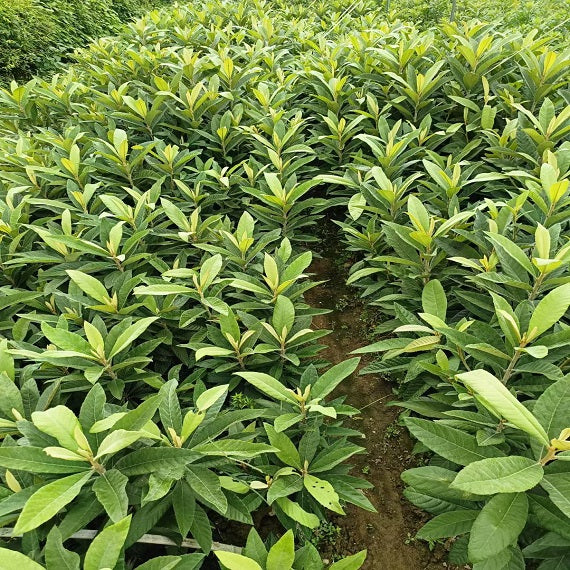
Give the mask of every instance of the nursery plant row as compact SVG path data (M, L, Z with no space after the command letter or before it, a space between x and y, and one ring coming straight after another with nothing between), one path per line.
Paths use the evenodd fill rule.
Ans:
M377 355L361 372L394 378L405 425L416 439L420 466L403 472L407 499L433 516L417 536L428 541L448 540L451 561L478 569L517 570L538 562L540 570L563 568L570 559L570 381L567 376L570 330L565 316L570 303L568 220L570 149L570 55L544 36L502 31L490 24L447 24L422 33L409 24L384 22L382 9L368 2L337 2L321 12L298 3L203 2L146 15L114 38L100 39L50 82L38 79L0 91L0 431L0 521L14 536L0 550L2 563L28 569L192 569L218 561L225 569L323 569L325 564L308 538L324 520L343 513L348 503L373 512L368 481L351 473L350 458L364 451L361 434L343 421L360 413L334 391L358 369L358 356L331 367L320 355L327 332L312 327L312 318L324 311L306 303L317 231L326 214L338 220L354 262L348 281L381 316L375 343L356 352ZM140 541L150 533L178 543L191 538L200 552L145 547ZM251 526L244 549L219 548L219 532L237 536ZM327 566L334 570L360 569L367 553L361 551ZM76 538L84 529L97 533L91 543Z

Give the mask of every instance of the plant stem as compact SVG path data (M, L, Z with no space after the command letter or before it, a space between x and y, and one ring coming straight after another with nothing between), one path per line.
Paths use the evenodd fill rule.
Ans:
M510 378L517 363L520 358L522 353L519 351L515 351L515 353L512 358L501 380L503 384L507 385L506 384Z

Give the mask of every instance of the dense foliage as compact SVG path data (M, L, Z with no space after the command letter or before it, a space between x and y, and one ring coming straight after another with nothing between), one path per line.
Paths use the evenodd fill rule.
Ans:
M313 285L306 277L313 254L300 244L308 240L324 201L307 195L318 181L312 178L316 154L307 143L310 135L298 109L287 103L297 90L287 68L292 56L281 67L277 60L292 38L276 35L261 6L251 13L238 3L231 9L210 4L162 15L155 13L130 27L122 38L99 40L66 75L49 83L34 81L1 94L1 301L0 389L2 492L0 516L20 539L9 544L48 568L75 567L105 568L140 562L135 544L146 532L171 536L178 542L190 535L205 554L212 549L212 528L230 521L250 525L270 510L283 527L296 530L300 543L331 512L343 514L346 502L374 510L362 492L370 484L350 474L345 460L364 449L350 440L361 434L342 425L342 419L358 412L330 393L357 368L357 357L323 371L318 340L328 332L311 330L312 316L323 311L306 306L302 294ZM267 569L324 567L310 542L294 553L290 533L267 552L255 533L242 554ZM62 545L84 528L101 531L92 544L76 543L70 552ZM174 562L187 569L201 564L203 553L179 557ZM364 553L343 561L343 568L360 568ZM226 568L232 553L219 555Z
M348 205L348 216L339 222L357 261L349 279L386 317L376 332L392 336L364 350L383 354L367 371L401 376L400 403L411 412L405 422L419 440L418 451L432 450L428 465L405 472L408 499L437 516L419 533L426 541L455 536L452 559L478 568L519 569L527 559L545 559L542 570L560 565L570 554L568 441L567 309L570 304L567 243L570 110L569 56L544 39L479 24L443 25L435 32L383 21L383 8L364 3L315 5L235 2L197 4L162 14L153 12L115 38L98 40L67 72L50 82L35 80L0 92L0 288L0 312L1 522L21 537L8 544L15 564L24 554L49 569L63 567L107 568L139 563L136 544L145 532L196 540L204 553L211 551L213 528L229 520L250 525L270 510L288 533L268 548L253 531L242 555L217 553L225 567L322 569L317 552L303 538L332 512L342 514L346 503L374 509L362 492L369 484L351 474L347 459L363 451L341 419L359 413L331 392L358 367L355 357L328 369L319 356L324 332L311 329L312 317L322 311L305 304L316 224L326 208ZM198 568L204 554L174 555L171 568ZM101 531L89 548L69 539L83 528ZM362 553L336 568L360 568ZM143 568L161 567L165 560L150 560ZM294 553L293 532L302 548Z
M72 0L0 0L0 81L5 83L11 79L25 79L36 73L53 72L60 61L65 60L74 49L87 43L92 39L108 34L119 29L122 21L128 20L163 2L147 0L138 1L130 0L84 0L80 2Z
M351 159L341 166L342 175L323 175L321 180L339 185L338 195L348 197L349 218L342 223L350 249L361 254L348 281L362 287L363 296L386 317L376 332L391 336L357 352L382 354L365 372L386 373L401 380L400 405L410 411L404 423L419 441L416 450L433 452L427 464L404 472L407 499L436 516L417 535L431 541L455 537L450 559L457 564L472 563L474 568L525 568L528 560L541 559L540 569L566 567L570 555L569 458L570 443L570 384L568 354L570 331L565 315L570 304L570 246L568 242L570 142L569 54L530 37L520 40L515 33L502 36L486 26L443 27L448 43L440 44L430 33L379 51L379 70L368 75L368 93L384 95L372 109L380 109L376 133L359 129L351 135L367 146L351 144Z
M482 21L498 23L504 28L511 28L527 32L537 28L541 33L554 34L561 41L567 44L570 30L570 19L568 15L568 3L564 0L487 0L483 2L478 2L471 0L433 0L387 0L385 4L386 8L393 17L414 22L423 27L436 25L442 20L448 20L453 15L458 21L468 21L472 19L477 19ZM452 15L453 4L455 4L455 11Z

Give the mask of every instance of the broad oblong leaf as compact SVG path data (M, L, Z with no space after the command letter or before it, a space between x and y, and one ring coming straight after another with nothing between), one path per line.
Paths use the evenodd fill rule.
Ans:
M465 432L437 422L415 418L405 418L405 423L412 434L431 450L452 462L462 465L466 465L484 459L503 456L503 452L492 446L479 446L475 437Z
M515 493L513 494L499 494L493 497L482 509L472 527L468 547L469 557L472 562L479 562L494 557L515 542L525 526L528 512L528 501L525 493Z
M524 407L500 381L490 373L483 370L476 370L460 374L456 377L475 393L483 404L500 417L505 419L518 428L532 436L545 445L549 445L549 439L543 427L528 409Z
M426 523L416 534L416 538L427 540L437 540L443 538L454 537L469 532L472 526L474 521L479 515L480 510L466 510L466 509L443 513L435 517Z
M84 462L62 460L50 456L45 453L44 449L37 447L20 446L16 447L0 447L0 467L16 470L26 471L32 473L41 473L62 474L73 473L84 471L88 468L88 464Z
M451 486L460 490L482 495L490 495L500 493L514 493L528 490L539 484L542 479L544 472L542 466L536 461L522 456L509 456L511 457L490 458L472 463L462 469L458 474Z
M16 523L14 530L14 534L22 534L34 529L50 519L69 503L78 495L82 488L92 476L93 472L89 471L69 476L52 482L41 488L28 499Z

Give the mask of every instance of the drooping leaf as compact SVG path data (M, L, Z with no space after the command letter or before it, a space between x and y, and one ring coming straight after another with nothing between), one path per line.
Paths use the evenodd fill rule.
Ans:
M482 509L472 527L468 546L470 561L479 562L497 555L515 541L525 526L528 512L528 500L524 493L496 494Z

